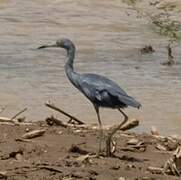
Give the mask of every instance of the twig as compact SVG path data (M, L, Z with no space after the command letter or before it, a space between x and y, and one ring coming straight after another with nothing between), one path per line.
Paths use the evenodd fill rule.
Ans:
M27 110L27 108L24 108L24 109L15 114L11 119L12 121L14 119L21 114Z
M178 146L174 153L173 154L166 162L164 166L164 172L167 173L169 171L172 175L179 176L180 178L181 174L181 146Z
M62 171L56 168L49 166L41 166L43 165L37 167L40 169L43 169L55 172L60 173L62 173Z
M84 123L75 117L69 114L57 107L53 104L51 104L48 102L44 104L46 105L46 106L52 109L54 109L54 110L59 112L72 119L75 121L79 124L84 124Z
M29 143L30 142L31 143L35 141L33 141L28 139L16 138L15 141L21 142L25 142Z

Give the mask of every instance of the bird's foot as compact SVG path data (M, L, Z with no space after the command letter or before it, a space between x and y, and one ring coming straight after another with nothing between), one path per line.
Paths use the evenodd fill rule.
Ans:
M108 137L106 141L106 155L107 157L111 157L114 156L114 152L116 151L116 142L111 139L113 138L109 137Z

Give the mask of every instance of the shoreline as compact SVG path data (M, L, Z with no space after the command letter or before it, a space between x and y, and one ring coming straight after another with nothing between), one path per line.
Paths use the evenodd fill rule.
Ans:
M164 174L162 171L166 162L170 159L177 148L181 143L181 139L177 139L159 135L152 135L148 133L137 134L132 132L124 132L120 131L115 135L114 140L116 143L116 152L114 153L115 157L96 156L98 146L99 134L96 126L71 125L66 127L55 125L48 125L44 120L36 123L22 123L22 125L14 125L0 124L0 143L1 147L0 154L0 177L8 180L13 179L23 180L26 179L62 179L66 180L79 179L95 179L116 180L120 179L131 180L154 179L164 179L175 180L180 178L175 175ZM43 130L41 135L30 138L25 138L25 134L32 132L35 130ZM108 130L104 130L105 137ZM149 169L154 167L158 169Z

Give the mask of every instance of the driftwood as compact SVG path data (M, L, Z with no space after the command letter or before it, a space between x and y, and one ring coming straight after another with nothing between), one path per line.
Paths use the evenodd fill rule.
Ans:
M21 137L25 139L29 139L41 136L45 133L46 130L44 129L40 130L34 130L24 134L24 135Z
M167 160L164 166L164 168L155 167L149 166L147 170L154 174L169 174L181 177L181 146L179 146L175 151L172 156L172 157Z
M52 109L54 109L54 110L59 112L63 114L71 119L75 121L79 124L84 124L84 123L75 117L69 114L57 107L55 105L48 102L44 104L46 105L46 106Z
M15 114L11 119L12 120L13 120L18 116L27 110L27 108L24 108L24 109Z
M17 113L11 118L5 117L0 117L0 123L3 124L15 125L19 125L19 124L16 120L15 122L15 118L27 110L27 108L24 108L24 109Z
M181 146L179 146L175 151L170 159L167 160L164 167L164 173L168 173L177 176L179 176L180 178L181 174Z
M0 117L0 122L5 123L14 123L14 122L11 118L5 117Z
M128 147L124 147L120 148L122 151L126 151L137 152L144 152L146 149L146 144L145 146L144 142L140 141L136 144L134 145L129 145Z
M156 145L156 149L157 149L161 151L167 151L167 148L164 146L160 144L158 144Z
M125 131L133 128L139 125L139 120L135 119L132 119L130 120L121 127L120 130Z
M147 168L148 171L154 174L164 174L164 169L162 168L150 166Z
M38 169L43 169L51 171L58 173L62 173L62 170L60 170L51 166L46 166L40 165L42 166L38 166Z

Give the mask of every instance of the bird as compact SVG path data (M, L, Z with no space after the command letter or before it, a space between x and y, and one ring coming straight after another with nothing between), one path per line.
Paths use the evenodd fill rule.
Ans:
M111 156L114 154L111 150L112 136L128 121L128 117L127 115L123 110L123 109L128 107L129 106L140 109L141 105L137 100L127 94L117 83L111 80L104 76L96 74L90 73L86 73L82 74L78 73L74 70L74 60L75 56L76 48L74 44L71 40L66 38L62 38L57 40L56 43L48 45L43 45L37 48L39 49L50 48L62 48L66 50L67 52L67 60L64 67L65 68L65 72L68 78L73 85L90 100L94 107L96 112L99 126L99 137L100 135L98 154L101 154L101 145L103 134L102 122L101 120L99 111L100 107L110 108L119 110L120 113L124 116L124 120L115 128L109 133L108 134L106 141L106 156Z

